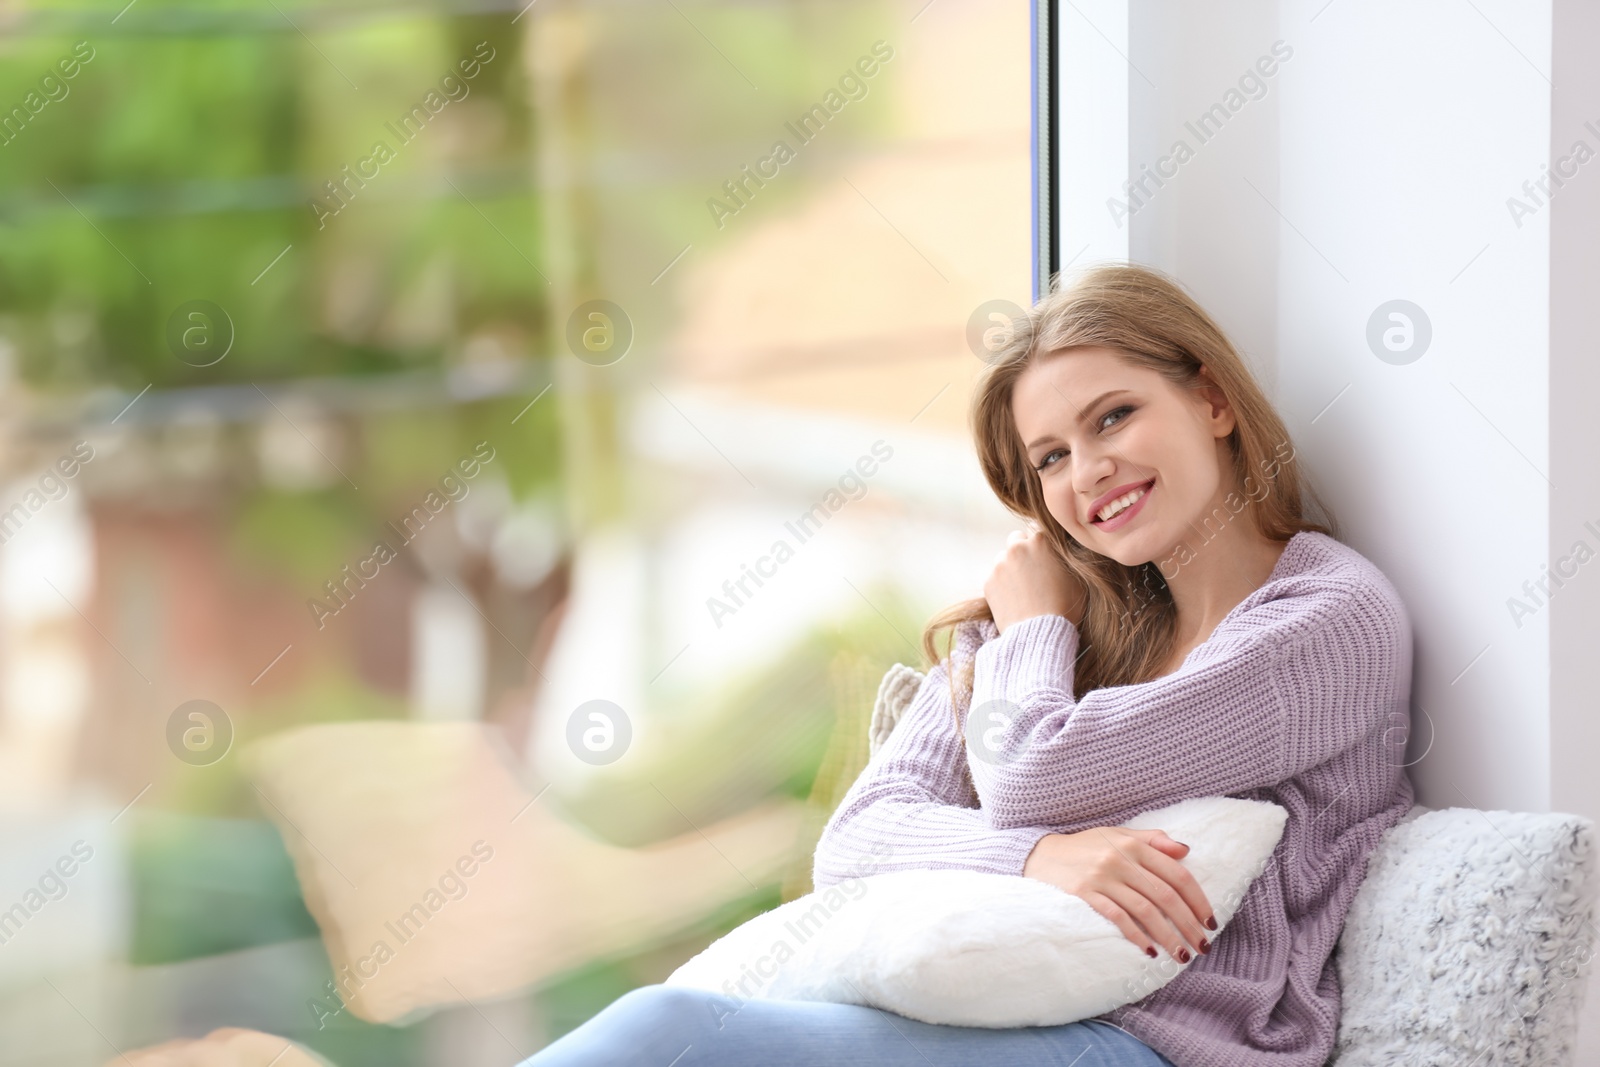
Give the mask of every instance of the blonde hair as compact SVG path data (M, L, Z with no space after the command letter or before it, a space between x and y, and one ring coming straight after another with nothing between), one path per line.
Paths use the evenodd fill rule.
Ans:
M1247 510L1258 531L1273 541L1287 542L1296 532L1310 530L1338 538L1336 521L1309 484L1304 488L1328 523L1308 521L1302 514L1302 479L1284 423L1227 337L1185 290L1161 272L1137 265L1117 264L1089 268L1067 285L1058 278L1056 287L1015 322L1012 335L980 373L968 417L981 467L992 490L1013 514L1036 522L1059 561L1085 583L1088 593L1073 684L1075 700L1094 688L1144 682L1157 676L1176 648L1176 608L1157 560L1129 567L1074 540L1046 509L1038 473L1026 456L1012 413L1012 395L1020 374L1042 356L1088 346L1110 348L1128 365L1154 370L1184 391L1201 388L1200 365L1233 408L1236 424L1228 438L1236 486L1251 491L1253 471L1268 472L1264 496L1252 492ZM963 624L993 619L986 600L979 598L958 603L936 614L923 630L922 649L930 664L940 661L935 636ZM950 665L950 683L959 734L964 701L970 699L972 662Z

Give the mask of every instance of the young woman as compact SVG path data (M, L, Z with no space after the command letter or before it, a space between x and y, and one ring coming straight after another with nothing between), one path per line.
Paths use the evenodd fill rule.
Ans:
M1333 950L1372 848L1414 803L1403 762L1411 668L1411 621L1383 572L1301 512L1302 483L1286 428L1223 333L1181 288L1156 271L1123 265L1096 268L1037 303L981 377L970 413L983 473L1002 503L1029 523L1000 552L979 599L950 608L930 622L922 641L930 661L938 659L934 636L954 626L949 655L932 668L889 738L834 811L815 850L816 888L866 873L956 867L1037 878L1081 897L1176 976L1097 1018L1059 1026L998 1030L930 1025L862 1006L730 999L655 985L634 990L529 1061L529 1065L630 1064L804 1067L841 1064L1138 1067L1322 1067L1333 1049L1341 1001ZM1181 863L1188 847L1157 830L1123 830L1117 823L1184 798L1219 795L1274 801L1289 813L1282 840L1219 934L1210 902Z

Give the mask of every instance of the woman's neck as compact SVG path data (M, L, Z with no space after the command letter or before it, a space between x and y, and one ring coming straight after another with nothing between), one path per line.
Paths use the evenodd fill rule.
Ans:
M1177 640L1180 648L1190 648L1204 641L1228 613L1269 579L1287 543L1268 539L1250 523L1234 521L1206 541L1192 539L1175 548L1174 555L1187 560L1176 573L1165 577L1177 611Z

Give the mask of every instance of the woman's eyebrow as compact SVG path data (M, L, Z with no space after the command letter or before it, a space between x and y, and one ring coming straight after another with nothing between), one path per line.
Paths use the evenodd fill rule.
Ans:
M1131 391L1127 389L1113 389L1102 394L1083 407L1084 412L1093 411L1107 398ZM1057 439L1054 433L1047 433L1028 443L1025 447L1030 450L1040 445ZM1081 413L1078 417L1079 422L1087 421L1087 415Z

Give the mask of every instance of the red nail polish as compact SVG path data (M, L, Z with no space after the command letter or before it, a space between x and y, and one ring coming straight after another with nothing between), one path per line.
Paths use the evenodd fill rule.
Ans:
M1208 954L1210 945L1209 939L1201 938L1198 944L1199 951L1203 954Z
M1145 951L1148 956L1152 958L1157 958L1157 952L1154 947L1147 947Z
M1178 958L1181 963L1188 963L1191 957L1190 954L1186 948L1180 948L1178 955Z
M1206 921L1206 925L1209 930L1216 931L1218 928L1214 916L1211 916Z

